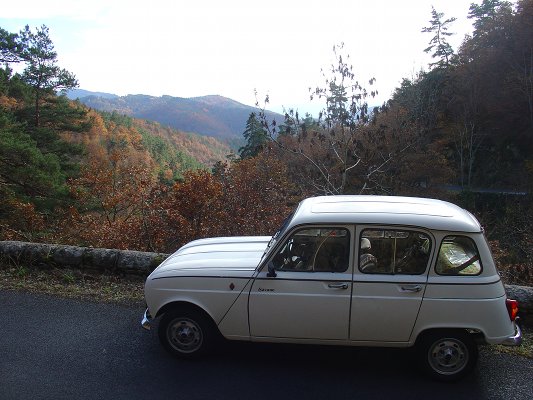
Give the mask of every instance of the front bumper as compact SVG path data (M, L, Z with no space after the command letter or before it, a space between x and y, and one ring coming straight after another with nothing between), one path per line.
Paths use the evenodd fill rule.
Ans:
M518 322L519 318L516 318L515 322L514 320L515 333L514 335L507 338L500 344L507 346L519 346L522 342L522 332L518 324Z
M146 310L141 321L141 325L143 329L150 330L151 328L151 324L153 320L147 308Z

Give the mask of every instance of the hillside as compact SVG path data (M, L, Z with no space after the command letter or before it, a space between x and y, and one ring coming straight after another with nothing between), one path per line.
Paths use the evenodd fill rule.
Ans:
M94 109L109 112L115 111L136 118L156 121L163 125L187 132L194 132L206 136L213 136L237 147L242 141L242 133L245 128L246 122L251 112L257 112L256 108L242 104L231 99L216 95L191 98L184 98L167 96L157 97L142 95L113 96L108 94L104 95L78 90L68 93L69 98L76 99ZM283 122L283 115L267 112L269 120L275 119L279 122Z
M169 145L172 150L182 153L186 158L190 158L207 167L213 166L216 162L226 160L226 156L231 153L230 147L215 138L192 133L186 133L167 126L163 126L158 122L136 119L132 120L133 125L143 136L147 135L160 138ZM196 167L192 163L189 167Z

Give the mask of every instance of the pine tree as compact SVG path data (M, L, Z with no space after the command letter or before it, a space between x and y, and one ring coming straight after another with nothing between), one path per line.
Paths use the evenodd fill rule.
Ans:
M430 21L431 26L422 28L422 33L434 33L434 35L430 41L428 47L423 51L427 53L433 52L431 57L439 59L429 66L446 67L449 65L454 52L451 46L447 41L446 38L454 34L448 31L449 25L457 19L454 17L444 20L444 13L437 12L433 6L432 8L432 17Z
M245 159L254 157L258 155L268 141L269 139L266 131L263 127L261 123L254 112L252 112L249 117L246 124L246 128L243 135L246 140L246 146L239 148L239 154L241 159Z
M27 65L23 72L22 77L23 81L33 88L34 95L35 117L35 126L40 127L40 120L41 102L49 95L55 96L57 91L62 90L71 89L78 86L75 75L57 65L57 53L55 52L53 43L49 36L49 29L43 24L41 28L37 28L37 32L33 33L27 25L20 33L20 41L22 45L21 56Z

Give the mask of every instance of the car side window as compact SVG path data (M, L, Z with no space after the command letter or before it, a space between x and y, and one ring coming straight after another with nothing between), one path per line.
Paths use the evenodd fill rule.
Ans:
M469 237L457 235L458 236L447 236L442 241L435 269L436 273L440 275L477 275L481 273L482 267L479 254L476 246L473 240Z
M291 235L273 258L272 262L276 270L280 271L321 272L344 272L348 269L350 248L350 233L347 229L341 228L307 228L298 230Z
M359 270L366 274L420 274L424 273L427 267L430 255L431 247L431 238L426 234L418 231L404 230L378 229L366 229L362 231L359 247Z

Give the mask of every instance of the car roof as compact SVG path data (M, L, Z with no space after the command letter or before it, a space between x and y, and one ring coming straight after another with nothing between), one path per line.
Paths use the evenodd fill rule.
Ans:
M290 227L303 224L315 224L320 223L398 225L420 227L437 230L460 232L482 232L481 226L475 217L467 211L454 204L440 200L424 198L392 196L342 195L335 196L322 196L305 199L299 205L291 222Z

